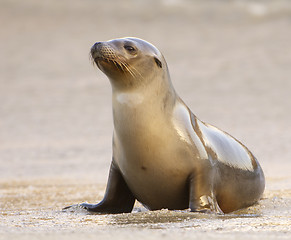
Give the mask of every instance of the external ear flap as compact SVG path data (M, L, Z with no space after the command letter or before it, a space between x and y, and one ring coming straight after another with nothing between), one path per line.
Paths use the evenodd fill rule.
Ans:
M160 60L155 57L154 58L154 59L157 65L161 68L162 68L162 64Z

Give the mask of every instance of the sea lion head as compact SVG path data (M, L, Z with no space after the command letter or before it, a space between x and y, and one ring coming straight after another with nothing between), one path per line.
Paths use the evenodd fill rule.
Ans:
M143 40L136 38L122 38L120 39L115 39L104 42L96 42L91 49L91 55L93 60L101 71L105 73L110 80L111 83L114 88L130 88L144 85L160 76L164 78L163 76L167 75L166 79L168 79L168 71L166 62L163 56L157 48L151 44Z

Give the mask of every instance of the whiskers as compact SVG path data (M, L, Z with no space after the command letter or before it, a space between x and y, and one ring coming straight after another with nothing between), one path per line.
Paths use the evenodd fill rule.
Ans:
M95 63L95 59L94 59L92 54L90 50L89 55L89 57L88 55L90 63L95 67L98 67L96 61Z
M120 65L123 72L126 73L130 74L133 78L138 79L143 79L143 77L141 73L133 66L128 64L127 62L120 58L117 59L119 60L115 61Z
M98 65L98 60L103 61L110 63L111 63L120 71L126 74L128 74L132 77L136 79L143 79L143 77L141 73L134 67L131 65L130 65L125 61L119 57L115 56L114 58L100 58L96 61L90 52L89 57L89 59L91 63L95 66L96 65Z

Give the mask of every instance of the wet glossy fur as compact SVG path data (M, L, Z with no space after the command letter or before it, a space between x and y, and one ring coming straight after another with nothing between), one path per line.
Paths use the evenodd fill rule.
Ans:
M91 50L92 56L97 65L108 77L112 86L112 97L114 126L113 141L113 158L107 188L104 199L99 204L80 204L85 208L91 211L103 213L112 213L131 212L135 199L144 204L148 209L153 210L165 208L170 209L185 209L189 208L193 211L226 213L249 206L258 201L264 190L264 174L258 162L251 152L242 144L228 134L208 124L203 123L193 114L176 93L171 82L165 59L159 51L152 45L140 39L132 38L124 38L95 44Z

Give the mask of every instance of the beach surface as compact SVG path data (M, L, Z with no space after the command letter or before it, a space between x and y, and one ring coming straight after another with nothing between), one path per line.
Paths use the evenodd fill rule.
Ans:
M134 1L52 0L48 1L26 0L0 0L0 53L0 239L162 239L291 239L291 110L291 1L189 1L185 0L157 1ZM80 210L62 212L62 208L75 203L100 201L104 195L111 158L112 118L110 83L104 74L91 64L89 57L90 47L96 42L126 36L139 37L152 43L161 50L167 61L173 84L180 96L200 119L228 132L246 145L258 159L265 173L266 187L264 195L257 205L234 213L222 215L191 213L187 211L148 211L137 202L131 214L103 215L92 215Z

